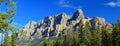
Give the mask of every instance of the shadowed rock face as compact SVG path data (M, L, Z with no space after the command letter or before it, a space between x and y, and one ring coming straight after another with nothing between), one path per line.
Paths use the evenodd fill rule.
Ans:
M102 25L106 25L106 23L104 19L105 18L95 17L92 19L91 18L91 22L90 20L92 26L98 25L100 29L102 26Z
M84 15L82 10L80 9L78 9L73 15L71 19L72 20L77 20L84 19Z
M91 28L95 26L96 25L98 25L100 28L102 25L106 25L109 29L110 28L113 26L109 23L106 23L104 19L105 18L95 17L92 19L88 17L85 17L82 10L80 9L79 9L76 11L75 12L71 18L65 13L63 13L53 16L48 16L43 19L45 20L41 20L38 22L31 21L27 24L25 26L22 30L22 33L19 33L18 36L19 40L25 40L40 39L46 37L48 38L53 37L58 37L60 33L65 34L66 30L69 28L73 30L74 31L75 31L79 28L80 24L80 23L84 23L84 25L87 21L88 23L89 21Z

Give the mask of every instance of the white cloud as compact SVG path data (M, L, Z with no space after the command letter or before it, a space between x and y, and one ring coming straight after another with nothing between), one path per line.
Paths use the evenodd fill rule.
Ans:
M23 25L16 22L12 22L12 26L18 27L19 28L23 27Z
M106 5L113 7L120 7L120 0L116 1L118 2L114 2L112 1L105 4Z
M62 7L70 7L71 6L69 1L65 0L60 0L57 2L59 6L60 5Z
M58 0L57 2L58 6L66 8L71 8L76 9L77 8L81 8L81 6L75 6L68 0Z

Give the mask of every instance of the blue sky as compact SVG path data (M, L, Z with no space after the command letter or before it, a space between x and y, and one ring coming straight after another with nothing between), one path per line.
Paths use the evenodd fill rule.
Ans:
M70 16L72 16L72 15L75 11L76 10L79 8L81 8L83 11L86 17L87 16L93 18L95 16L97 16L105 18L107 22L114 23L116 22L119 17L120 19L120 0L15 0L17 3L16 15L13 17L15 18L13 23L12 24L16 26L21 28L22 27L26 24L29 23L27 22L31 20L38 21L44 19L45 16L51 16L62 13L63 12L64 12Z
M17 14L15 15L15 19L13 23L13 25L15 25L19 27L23 27L24 25L28 23L28 21L32 20L37 21L42 20L40 19L44 19L45 16L52 16L56 14L59 14L63 12L67 13L69 16L73 16L72 15L75 11L76 9L81 8L84 12L85 16L87 16L93 18L95 16L97 16L105 18L107 22L115 23L116 21L120 16L120 1L118 0L92 0L94 1L90 0L17 0L17 11L16 9Z
M0 44L2 39L2 34L0 32Z

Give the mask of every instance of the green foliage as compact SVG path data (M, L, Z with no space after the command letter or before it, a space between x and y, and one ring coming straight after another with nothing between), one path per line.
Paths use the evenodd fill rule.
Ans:
M92 41L92 45L95 46L101 46L102 42L101 44L102 41L100 40L102 40L101 31L99 27L98 26L94 26L94 28L92 34L92 38L93 36Z
M78 32L74 32L73 36L74 34L73 38L74 46L78 46L80 41L80 33Z
M81 30L81 35L80 33L81 37L80 36L81 40L80 42L85 44L86 45L90 46L91 45L91 41L90 43L92 36L91 38L91 33L89 29L90 29L89 23L87 22L84 24L86 25L80 26L84 28Z
M47 46L47 39L45 39L42 44L42 46Z
M80 46L87 46L83 43L80 43Z
M12 46L16 46L17 45L17 41L16 34L14 32L12 35L12 41L11 42Z
M47 39L44 39L43 44L42 42L42 46L54 46L56 41Z
M3 9L6 9L6 11L2 11L2 12L0 12L0 32L2 32L4 34L5 37L4 38L3 46L16 46L16 35L15 32L12 32L13 34L12 34L12 37L9 36L9 34L8 34L9 31L13 31L11 29L12 27L11 24L13 20L13 17L15 13L15 9L16 9L16 3L11 0L0 0L0 6L2 4L2 2L5 2L6 4L5 6L7 7ZM11 45L12 42L12 45ZM14 30L15 31L15 30ZM11 39L12 38L12 39ZM11 40L12 40L12 41Z
M10 30L11 25L10 24L13 20L13 16L15 12L16 7L16 3L14 2L11 1L13 0L5 0L7 1L3 0L7 3L6 6L6 10L7 8L6 12L4 11L5 12L0 12L0 31L3 32L8 32L6 31ZM1 1L2 0L0 0L0 1Z
M53 40L48 40L47 45L48 46L53 46L54 44L53 45Z
M64 38L62 34L60 32L60 35L56 42L55 46L63 46L64 44Z
M67 31L66 37L65 35L64 46L72 46L73 44L73 33L69 28Z
M11 46L16 46L17 44L17 39L16 34L17 33L13 32L11 38Z
M4 40L3 46L11 46L11 42L10 44L11 40L10 37L8 33L9 32L6 32Z
M11 46L16 46L17 44L17 39L16 32L20 31L19 30L19 29L15 27L11 27L10 30L12 31L11 40Z
M0 32L4 32L4 31L8 30L9 26L9 22L6 20L8 16L8 14L4 12L0 12L0 26L1 24L0 28Z
M112 42L114 46L120 46L119 42L120 44L120 18L115 25L114 24L112 35Z
M0 0L0 6L1 4L3 1L4 0Z
M111 32L109 32L110 30L105 27L107 26L103 25L101 31L102 29L102 46L112 46L111 40L112 42L111 37Z

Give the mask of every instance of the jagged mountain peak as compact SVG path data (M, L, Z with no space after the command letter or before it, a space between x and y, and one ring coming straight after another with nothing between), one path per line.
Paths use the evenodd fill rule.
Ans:
M84 15L82 9L78 9L77 12L76 10L71 19L74 20L79 20L84 18Z
M83 10L81 9L77 9L76 12L79 13L83 13Z
M55 17L70 17L64 12L61 13L54 16Z
M24 28L35 28L33 27L36 23L38 23L32 20L27 23L29 24L26 24Z
M105 19L97 16L96 15L93 19L93 20L98 21L104 21L105 23Z
M51 16L47 16L44 18L51 18Z
M68 15L64 12L63 12L59 15Z

